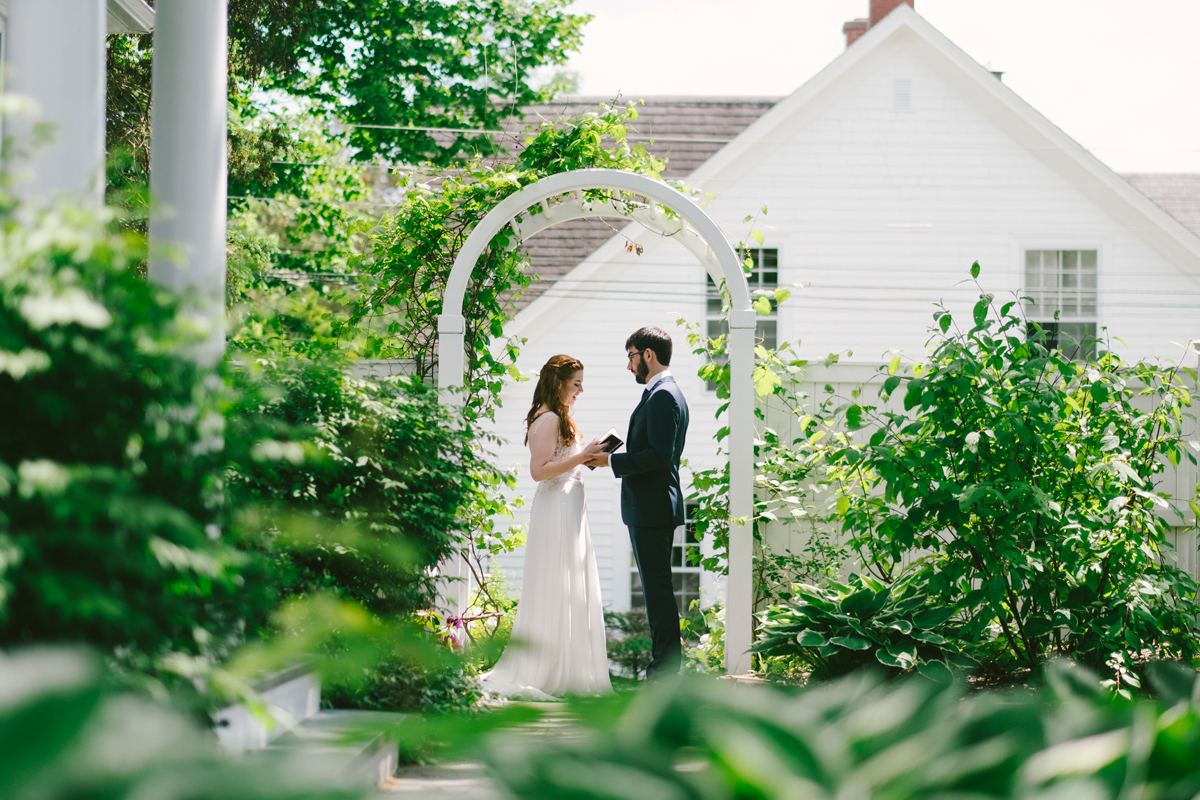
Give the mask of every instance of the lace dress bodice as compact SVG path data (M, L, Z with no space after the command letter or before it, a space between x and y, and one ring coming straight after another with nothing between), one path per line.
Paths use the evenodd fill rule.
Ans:
M554 478L536 483L535 496L549 490L565 490L569 485L582 483L581 466L577 466L572 469ZM578 441L564 445L560 440L553 453L552 460L557 461L576 455L582 450L582 443ZM545 420L548 414L543 414L536 419L530 429L530 441Z

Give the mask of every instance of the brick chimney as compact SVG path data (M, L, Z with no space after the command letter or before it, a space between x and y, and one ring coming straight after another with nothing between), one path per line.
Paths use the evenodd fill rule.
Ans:
M846 45L848 48L852 44L867 31L869 24L869 20L865 18L859 18L845 23L843 27L843 31L846 37Z
M843 30L846 37L846 46L849 47L871 27L877 24L881 21L898 6L903 3L915 8L915 0L870 0L870 18L860 18L844 23Z
M911 7L915 7L914 0L870 0L870 8L869 27L873 26L879 23L890 13L902 3L906 3Z

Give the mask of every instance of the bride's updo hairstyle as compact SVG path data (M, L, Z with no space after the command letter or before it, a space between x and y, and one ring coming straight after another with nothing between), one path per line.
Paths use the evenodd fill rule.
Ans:
M574 374L583 369L583 364L576 359L566 355L555 355L549 359L542 368L534 392L531 408L527 417L526 443L528 443L528 430L537 417L539 408L544 405L559 417L559 438L564 445L574 442L578 436L578 431L563 400L564 388Z

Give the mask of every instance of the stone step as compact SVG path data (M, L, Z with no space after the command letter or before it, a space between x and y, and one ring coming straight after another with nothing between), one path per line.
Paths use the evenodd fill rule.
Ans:
M290 668L273 674L254 684L254 688L263 697L273 724L252 713L246 706L239 704L228 707L215 714L215 729L220 746L224 752L232 754L262 749L275 739L287 732L290 727L313 717L320 710L320 677L305 664L298 664Z
M330 773L371 788L382 787L396 771L398 763L398 747L396 742L388 738L384 731L402 721L407 715L396 713L354 710L323 710L308 719L301 725L283 734L263 749L270 751L302 752L305 759L324 761Z

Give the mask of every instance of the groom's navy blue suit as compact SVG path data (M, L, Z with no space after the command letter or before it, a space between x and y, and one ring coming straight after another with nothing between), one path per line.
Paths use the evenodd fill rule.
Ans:
M665 376L651 388L643 392L642 400L632 414L624 452L613 454L609 461L615 475L622 478L622 519L629 528L633 550L642 580L652 639L652 660L646 675L677 672L681 659L679 619L671 570L671 556L675 528L684 523L684 500L680 482L679 467L689 420L688 406L673 377Z

